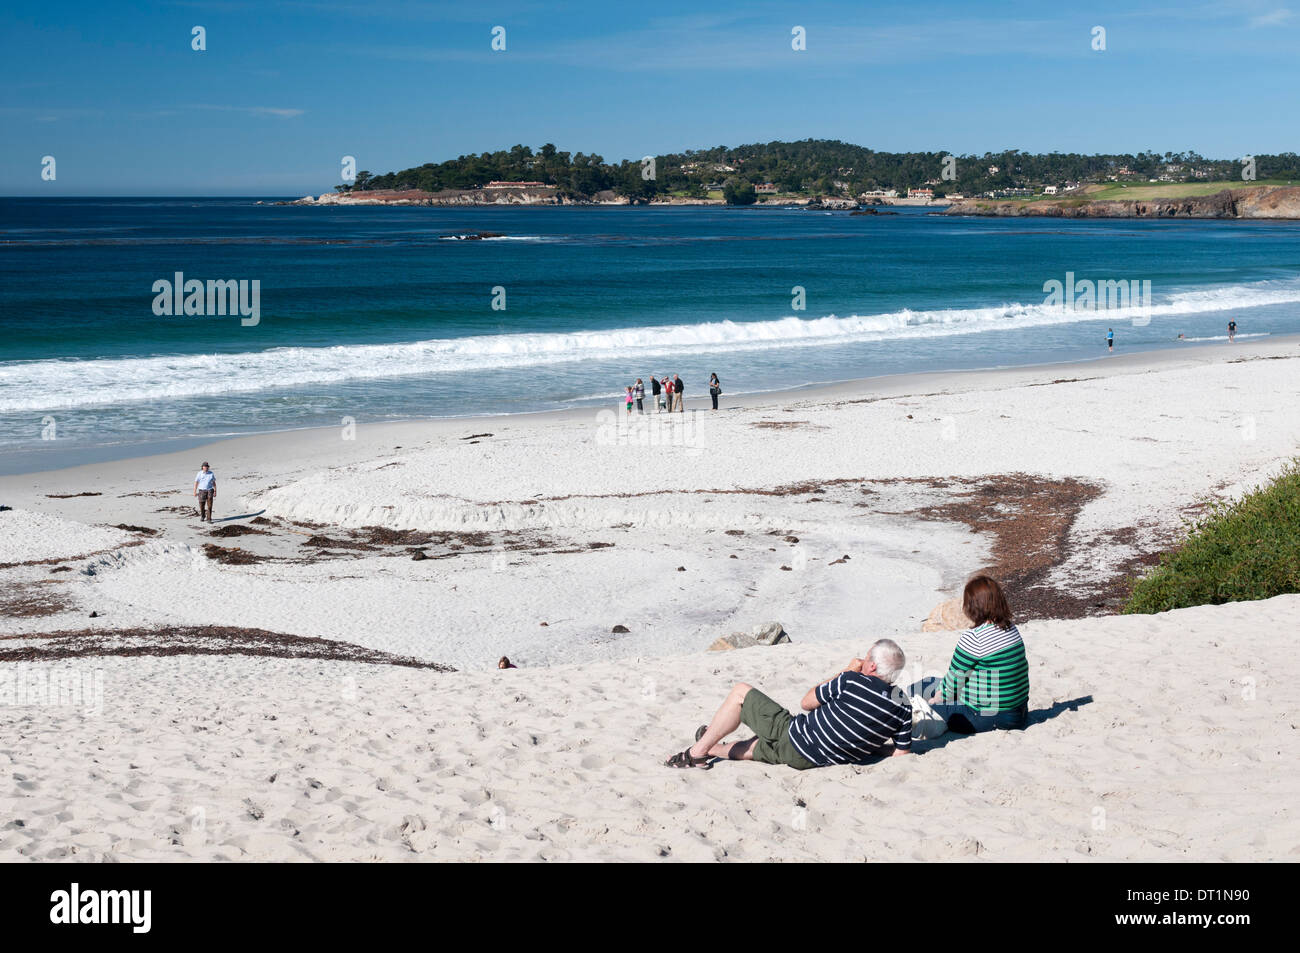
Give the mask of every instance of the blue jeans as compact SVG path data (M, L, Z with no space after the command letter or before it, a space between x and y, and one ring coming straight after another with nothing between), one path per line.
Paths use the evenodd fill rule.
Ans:
M1027 724L1028 709L1027 701L1014 709L1001 711L994 714L983 714L965 705L959 704L934 704L932 709L947 721L949 730L962 734L970 734L992 730L1016 730L1025 728Z

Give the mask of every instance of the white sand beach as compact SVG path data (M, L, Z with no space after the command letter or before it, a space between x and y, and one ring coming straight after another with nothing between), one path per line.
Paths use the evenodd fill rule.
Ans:
M1209 498L1232 498L1273 475L1300 448L1300 345L1291 337L1061 365L887 378L750 398L719 410L627 420L621 410L373 425L238 438L195 450L0 479L0 749L0 860L515 860L1286 860L1299 854L1295 627L1300 595L1148 616L1118 616L1126 576L1143 571ZM789 706L878 637L894 637L908 654L910 677L944 672L956 632L921 632L922 619L979 568L1004 580L1029 650L1031 726L1025 731L925 742L922 756L812 771L724 762L707 771L663 768L737 681L748 681ZM780 620L791 644L707 653L718 636ZM192 476L206 458L219 478L215 524L200 524L193 513ZM522 668L497 671L502 654Z

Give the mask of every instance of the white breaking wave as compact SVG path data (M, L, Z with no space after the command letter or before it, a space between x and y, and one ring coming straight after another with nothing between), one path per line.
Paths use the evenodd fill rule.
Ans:
M1226 333L1222 335L1218 335L1198 337L1186 337L1180 339L1186 342L1226 341L1230 339ZM1238 333L1235 335L1236 339L1251 338L1269 336L1268 332L1257 332L1255 333Z
M1073 310L1045 304L1007 304L993 307L915 311L908 309L882 314L804 319L792 316L770 321L709 323L569 332L484 335L407 343L278 348L255 352L88 360L70 359L13 362L0 365L0 412L28 412L106 404L258 392L269 389L442 373L525 368L571 362L625 362L645 366L648 359L691 353L721 353L839 345L876 341L900 341L1067 324L1105 319L1116 322L1225 311L1300 302L1300 283L1267 282L1177 293L1149 307Z
M471 232L440 236L439 240L448 241L507 241L530 242L543 242L559 240L552 236L530 235L513 236L507 235L484 235L480 233Z

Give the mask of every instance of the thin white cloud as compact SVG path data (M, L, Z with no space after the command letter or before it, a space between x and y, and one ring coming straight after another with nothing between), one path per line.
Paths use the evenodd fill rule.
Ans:
M102 109L46 107L0 107L0 117L12 117L16 119L28 118L35 121L46 122L65 120L90 119L102 117L107 114Z
M656 18L634 29L570 39L537 46L521 42L511 45L506 52L492 53L486 40L473 49L400 45L350 47L339 52L384 59L426 62L533 62L622 71L722 70L800 68L909 60L929 60L951 55L996 56L1019 53L1034 54L1068 49L1072 36L1084 36L1080 48L1087 50L1087 34L1071 34L1049 21L986 22L968 20L913 24L844 24L805 19L806 51L796 52L792 46L792 23L756 20L753 16L694 15L677 18Z
M242 112L250 115L265 116L284 119L297 117L305 114L305 110L293 108L284 108L260 106L244 106L201 104L193 104L187 108L198 109L237 112Z
M1293 15L1292 11L1286 8L1279 8L1269 13L1252 17L1248 24L1251 28L1255 28L1278 25L1290 19Z

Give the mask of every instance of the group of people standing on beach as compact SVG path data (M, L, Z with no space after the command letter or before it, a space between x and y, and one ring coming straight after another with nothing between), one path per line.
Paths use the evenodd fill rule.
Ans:
M661 378L651 377L651 400L656 412L684 412L684 384L679 375L665 375ZM626 412L630 417L635 403L637 413L644 414L645 385L643 379L638 378L634 385L630 385L625 388ZM709 391L712 401L712 409L717 410L721 388L720 381L716 373L711 373L709 380Z

